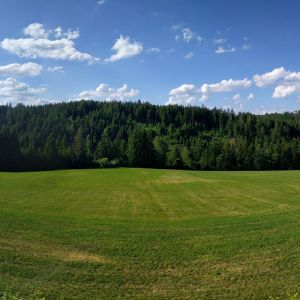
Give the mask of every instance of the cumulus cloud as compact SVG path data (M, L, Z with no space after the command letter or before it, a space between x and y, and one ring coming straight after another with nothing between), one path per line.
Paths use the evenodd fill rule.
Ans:
M251 81L246 78L242 79L244 80L235 80L231 79L227 80L222 80L221 82L213 84L203 84L201 87L201 91L203 94L212 93L228 92L232 91L236 89L245 89L251 87L252 83Z
M285 98L290 96L296 93L300 93L300 72L297 72L285 71L284 76L280 83L275 89L272 96L274 99Z
M98 61L99 59L94 57L90 54L81 52L76 49L75 44L73 40L79 38L79 31L77 30L73 31L69 29L66 33L59 27L53 30L46 30L42 24L34 23L23 29L23 31L26 36L25 38L13 39L5 38L0 44L1 48L21 57L37 59L38 58L42 58L60 60L64 60L83 61L91 63ZM55 39L48 39L51 34Z
M195 85L191 84L182 84L182 85L176 88L171 90L169 93L169 98L167 103L165 104L172 105L176 105L174 104L181 105L193 105L197 104L198 101L202 102L208 99L206 97L202 97L200 91Z
M48 72L64 72L64 70L62 66L56 66L52 67L48 67Z
M274 99L286 98L296 93L300 93L300 72L292 72L282 67L279 68L275 68L273 71L258 75L258 74L253 76L253 81L255 82L256 86L262 88L270 86L277 84L271 97Z
M237 50L233 47L225 48L223 46L219 46L215 51L216 54L231 53L235 52Z
M235 80L231 79L227 80L223 80L218 83L210 84L206 83L198 88L193 84L183 84L177 88L173 89L169 92L169 98L167 104L193 105L197 104L199 102L203 102L208 100L210 94L226 92L230 92L234 90L241 89L245 89L251 87L252 82L246 78L242 80ZM241 101L241 97L240 94L235 94L232 99L237 102Z
M139 94L139 90L135 89L129 89L128 85L126 84L125 83L122 87L115 89L116 88L111 88L108 84L102 83L94 90L89 90L81 92L77 97L79 99L83 99L88 100L90 99L102 101L130 101L137 97Z
M0 74L10 76L33 76L31 77L37 76L40 74L43 68L41 65L35 63L29 62L28 63L22 64L15 63L2 66L0 66Z
M297 91L297 86L293 85L280 85L276 87L272 96L275 99L281 98L285 98L293 94ZM299 91L299 88L298 89Z
M288 75L285 76L285 81L293 82L297 82L300 83L300 72L289 72Z
M257 74L253 76L253 80L258 87L266 87L272 85L289 74L289 72L287 71L282 67L278 68L277 68L270 72L259 75Z
M143 47L141 43L134 41L131 42L129 37L124 37L121 35L116 41L112 48L111 49L117 53L114 54L110 57L106 59L105 58L105 62L115 62L122 59L131 57L135 56L139 54L143 51Z
M48 38L49 32L45 30L42 24L38 23L33 23L23 29L23 33L28 36L38 39L39 38Z
M184 84L174 89L169 92L169 99L167 104L193 105L200 101L203 102L209 99L211 94L231 92L237 90L247 89L253 86L253 84L260 88L268 87L272 84L277 83L272 95L272 99L279 99L288 97L295 94L300 94L300 72L295 72L287 71L283 67L272 70L273 71L259 75L254 75L252 80L245 78L241 80L227 79L229 80L223 80L217 83L204 83L199 88L193 84ZM239 111L243 110L243 105L250 101L254 100L255 96L251 91L243 100L240 93L235 94L231 96L231 100L233 100L233 105L226 106L226 109L233 109Z
M18 81L15 79L10 77L0 82L0 100L2 104L10 103L14 104L18 103L29 104L39 104L44 102L40 95L44 93L47 90L44 88L33 88L26 84Z

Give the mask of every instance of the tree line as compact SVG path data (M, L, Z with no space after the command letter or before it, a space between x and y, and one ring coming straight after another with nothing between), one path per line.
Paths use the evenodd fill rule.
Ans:
M139 102L135 103L80 101L74 102L34 106L25 106L20 104L14 107L8 105L0 107L0 170L18 171L25 170L43 170L67 168L112 167L120 166L206 170L263 170L300 169L300 112L277 114L256 115L249 113L239 113L202 107L162 106Z

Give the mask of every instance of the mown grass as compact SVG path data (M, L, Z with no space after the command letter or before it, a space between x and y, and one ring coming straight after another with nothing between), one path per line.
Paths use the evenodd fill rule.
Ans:
M268 299L270 295L284 299L288 293L295 294L300 288L300 171L260 172L203 172L123 168L125 169L77 170L25 173L0 173L0 292L8 289L26 298L38 291L46 299L212 299Z

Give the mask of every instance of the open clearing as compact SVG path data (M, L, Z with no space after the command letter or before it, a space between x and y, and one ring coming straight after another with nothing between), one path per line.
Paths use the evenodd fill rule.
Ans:
M256 172L204 172L121 168L123 169L77 170L23 173L0 173L0 291L8 288L25 296L39 291L48 299L108 299L112 298L145 299L267 299L269 295L284 297L287 293L300 291L300 171Z

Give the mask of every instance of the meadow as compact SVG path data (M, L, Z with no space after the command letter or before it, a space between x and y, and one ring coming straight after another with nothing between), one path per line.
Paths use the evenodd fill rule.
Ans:
M270 295L284 299L300 290L300 171L236 172L211 172L120 168L116 169L76 170L18 173L0 173L0 292L8 289L26 299L37 291L47 299L268 299Z

